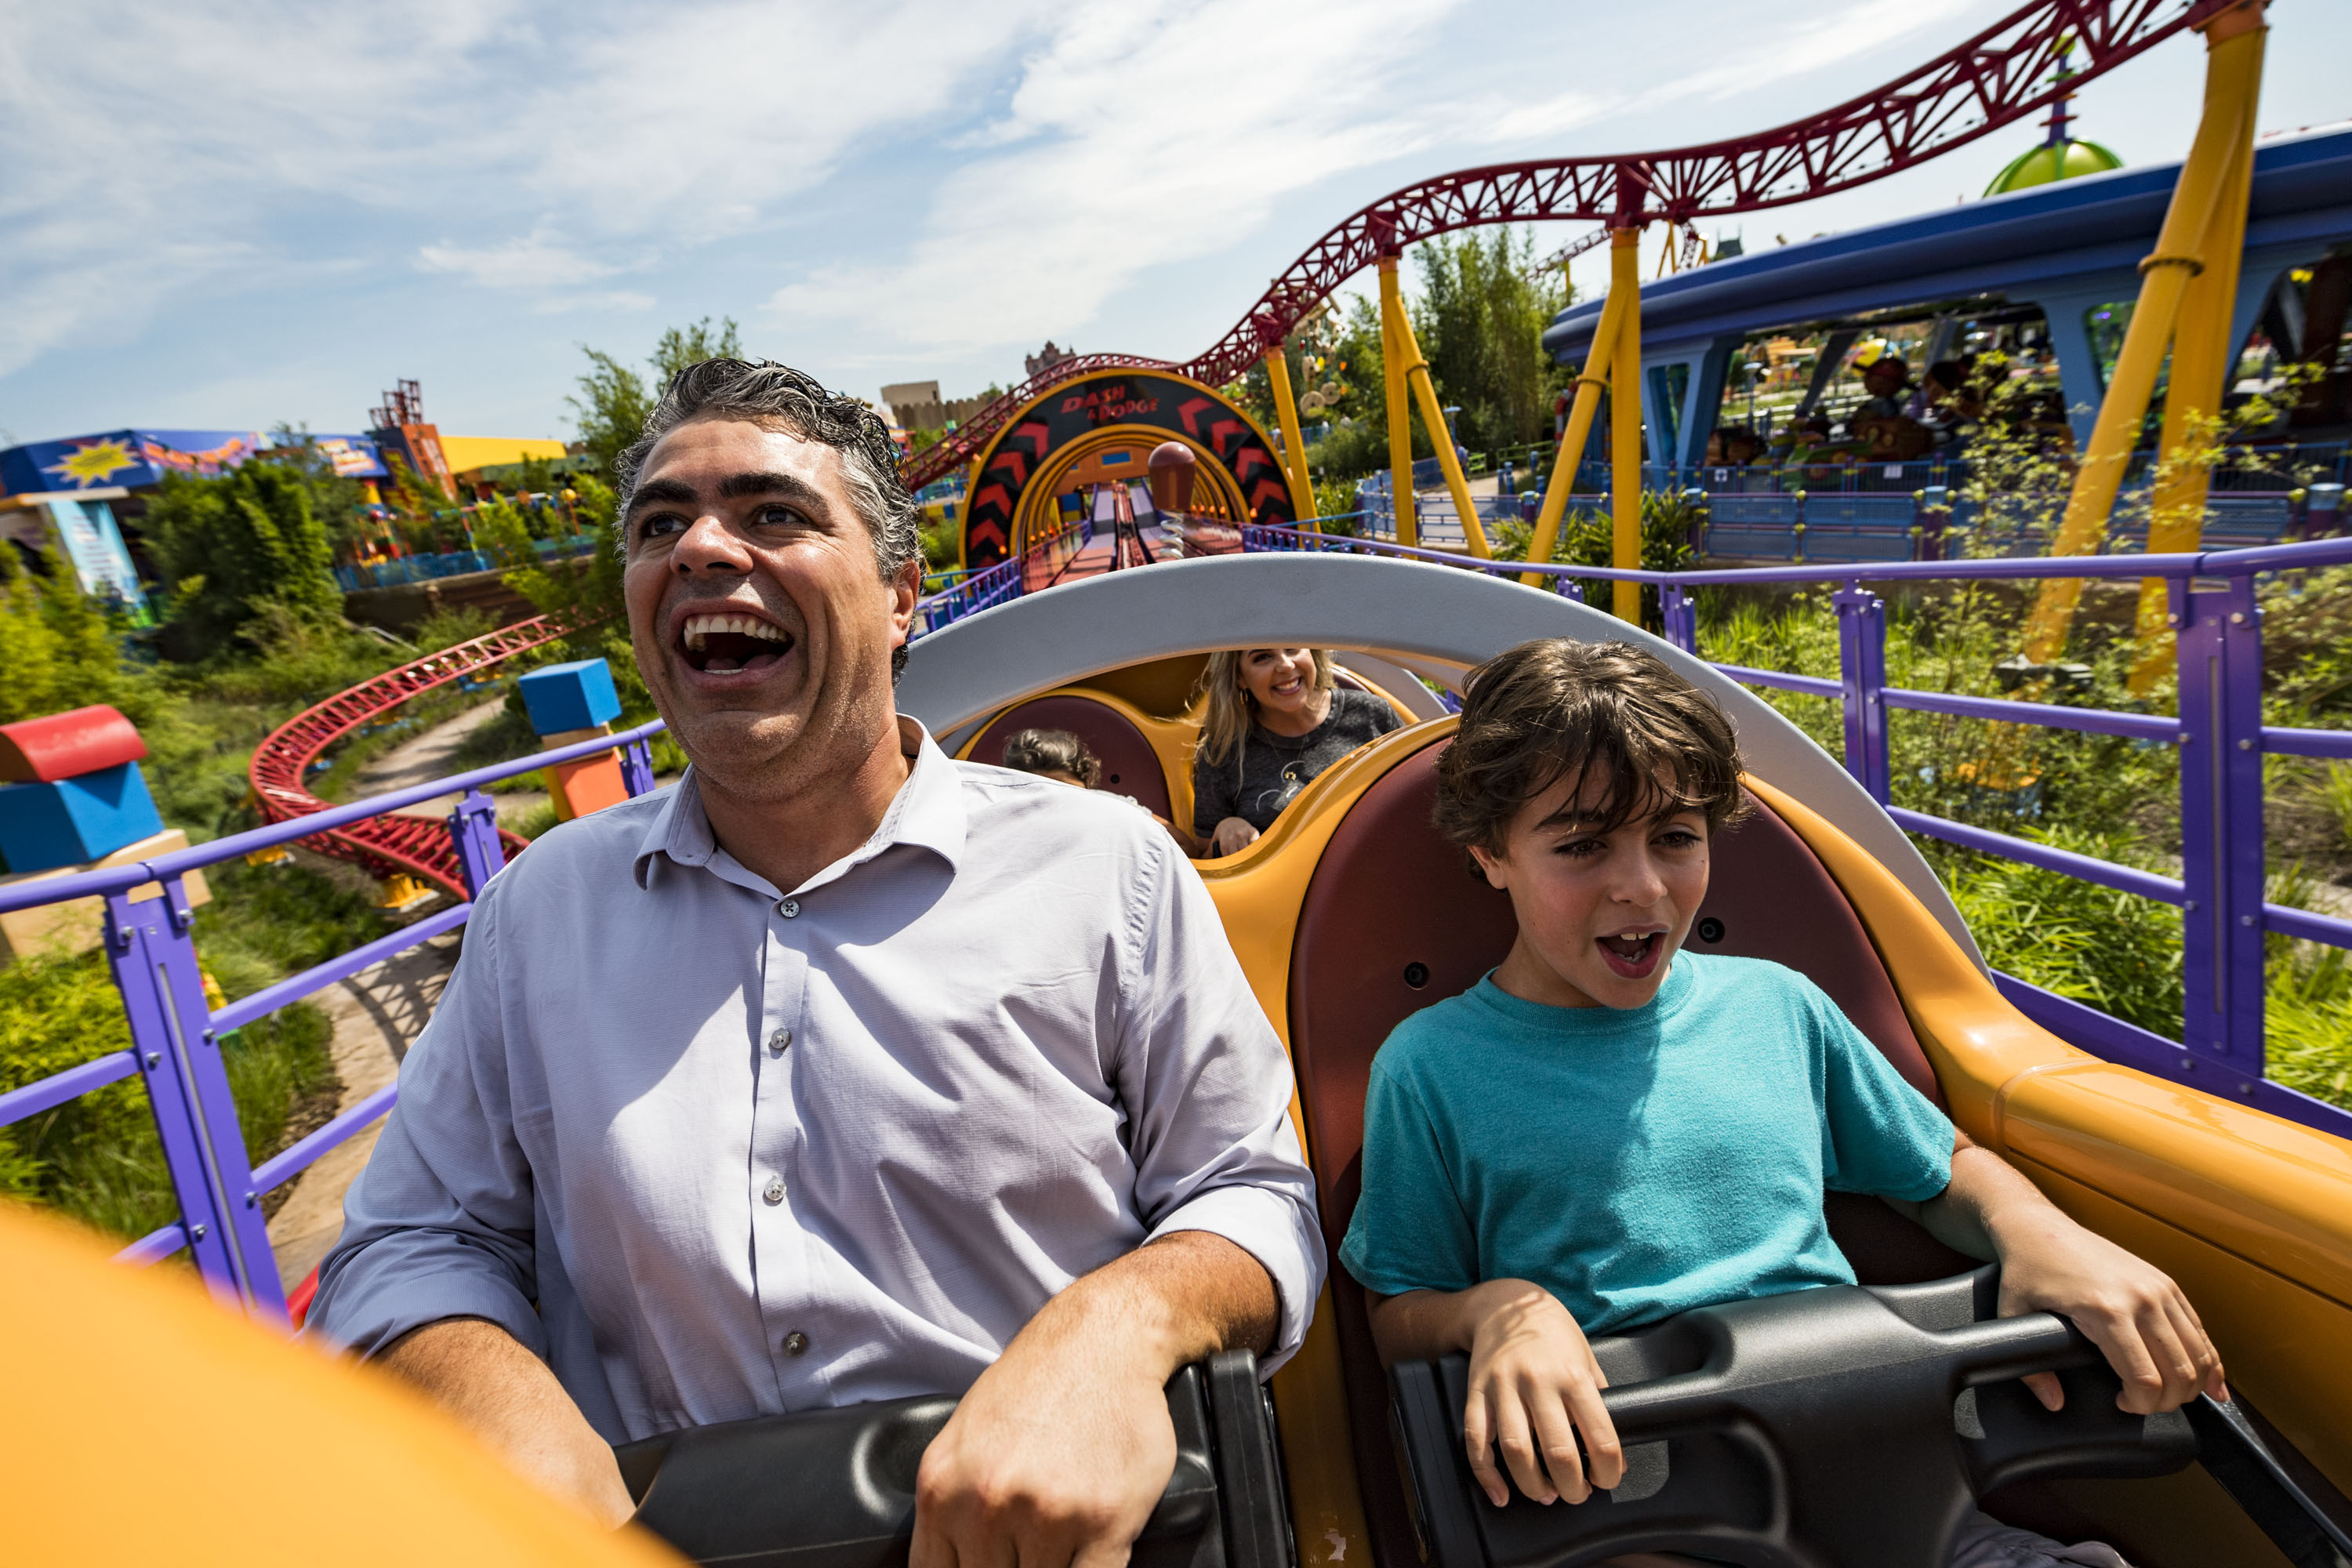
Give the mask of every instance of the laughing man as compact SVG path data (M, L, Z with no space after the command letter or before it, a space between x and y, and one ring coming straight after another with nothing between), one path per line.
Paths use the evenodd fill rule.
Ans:
M692 1425L932 1392L964 1397L922 1463L912 1568L1116 1568L1163 1489L1175 1456L1161 1386L1178 1366L1223 1347L1253 1347L1270 1366L1297 1348L1321 1282L1311 1184L1287 1118L1291 1074L1194 872L1145 815L1051 782L950 761L893 702L922 571L913 508L879 420L791 368L717 359L681 372L620 464L626 610L639 668L691 766L677 786L556 827L482 891L450 989L404 1066L401 1101L348 1203L346 1230L323 1268L311 1324L434 1395L534 1479L613 1521L631 1511L610 1445Z

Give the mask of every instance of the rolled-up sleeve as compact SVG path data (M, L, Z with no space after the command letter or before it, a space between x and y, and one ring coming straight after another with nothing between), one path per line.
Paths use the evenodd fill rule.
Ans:
M543 1358L549 1347L535 1302L535 1198L530 1165L517 1142L507 1081L499 968L498 883L492 882L468 923L464 952L437 1009L401 1066L399 1100L362 1174L346 1194L344 1229L321 1268L307 1331L363 1355L373 1354L410 1331L438 1320L470 1316L493 1321Z
M1137 1209L1152 1237L1193 1229L1221 1235L1251 1254L1274 1281L1281 1305L1277 1342L1260 1366L1269 1373L1301 1345L1323 1283L1325 1262L1313 1185L1290 1115L1294 1081L1288 1060L1233 952L1215 907L1197 874L1157 837L1130 915L1117 1079L1131 1120Z

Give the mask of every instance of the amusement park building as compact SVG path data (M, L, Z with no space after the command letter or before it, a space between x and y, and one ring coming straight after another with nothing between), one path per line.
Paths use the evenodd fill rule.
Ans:
M2086 439L2105 387L2089 326L2092 313L2133 301L2180 170L2178 163L2066 179L1918 216L1740 256L1647 284L1642 289L1643 412L1651 461L1689 468L1702 463L1730 364L1745 342L1790 329L1830 331L1967 316L1992 307L2036 306L2043 315L2078 443ZM2232 331L2237 342L2279 310L2289 275L2352 243L2352 131L2338 130L2280 139L2258 148ZM1545 348L1563 363L1582 362L1603 306L1598 298L1564 310L1543 336Z

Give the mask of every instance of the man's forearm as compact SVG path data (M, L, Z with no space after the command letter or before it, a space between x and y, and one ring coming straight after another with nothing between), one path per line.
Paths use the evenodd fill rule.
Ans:
M1163 1381L1180 1367L1223 1349L1250 1349L1263 1355L1274 1346L1279 1325L1279 1300L1269 1273L1249 1252L1220 1235L1199 1231L1176 1231L1081 1278L1053 1298L1014 1340L1014 1345L1060 1353L1134 1354L1154 1368Z
M481 1319L449 1319L425 1325L404 1335L372 1359L374 1364L413 1384L459 1419L529 1479L608 1524L622 1523L633 1510L612 1449L593 1428L549 1367L503 1329Z

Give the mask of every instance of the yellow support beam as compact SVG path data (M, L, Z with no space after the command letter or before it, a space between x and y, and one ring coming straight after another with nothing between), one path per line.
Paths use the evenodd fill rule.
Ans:
M1412 462L1407 378L1397 321L1403 312L1396 275L1397 257L1386 255L1379 259L1383 363L1384 399L1391 463L1391 497L1398 545L1411 547L1418 545Z
M1608 389L1610 369L1622 327L1622 314L1630 301L1625 294L1612 288L1605 299L1583 368L1577 380L1577 391L1530 540L1528 562L1538 565L1549 563L1570 492L1604 392ZM1528 586L1541 587L1548 581L1542 574L1527 573L1520 579Z
M2100 545L2191 279L2207 268L2207 240L2217 232L2215 219L2231 188L2235 159L2252 144L2262 56L2262 0L2250 0L2207 23L2208 68L2202 114L2154 250L2141 264L2143 284L2087 447L2082 456L2052 557L2092 554ZM2051 579L2042 584L2029 625L2024 653L2034 663L2049 663L2062 652L2082 590L2082 579Z
M1303 435L1282 343L1268 344L1264 356L1285 447L1286 470L1297 520L1303 525L1319 531L1316 505L1306 460Z
M1393 258L1383 258L1381 264L1383 319L1393 337L1394 356L1402 361L1405 382L1420 409L1451 499L1460 518L1471 553L1480 559L1491 559L1492 549L1478 519L1455 448L1452 431L1444 417L1402 301Z
M1643 458L1639 282L1639 227L1612 231L1612 298L1622 295L1628 305L1620 314L1620 331L1612 354L1612 564L1621 569L1638 569L1641 563L1641 473ZM1620 618L1638 624L1640 617L1640 584L1619 580L1613 584L1612 611Z
M2173 346L2164 418L2158 449L2163 458L2151 499L2149 552L2190 552L2199 549L2210 487L2210 454L2238 346L2233 329L2252 169L2252 135L2266 37L2259 5L2227 12L2208 29L2211 71L2231 73L2231 91L2246 95L2245 135L2231 148L2231 163L2200 249L2205 267L2186 286ZM2137 652L2128 684L2135 694L2145 696L2170 672L2174 659L2165 580L2144 579L2136 618Z

